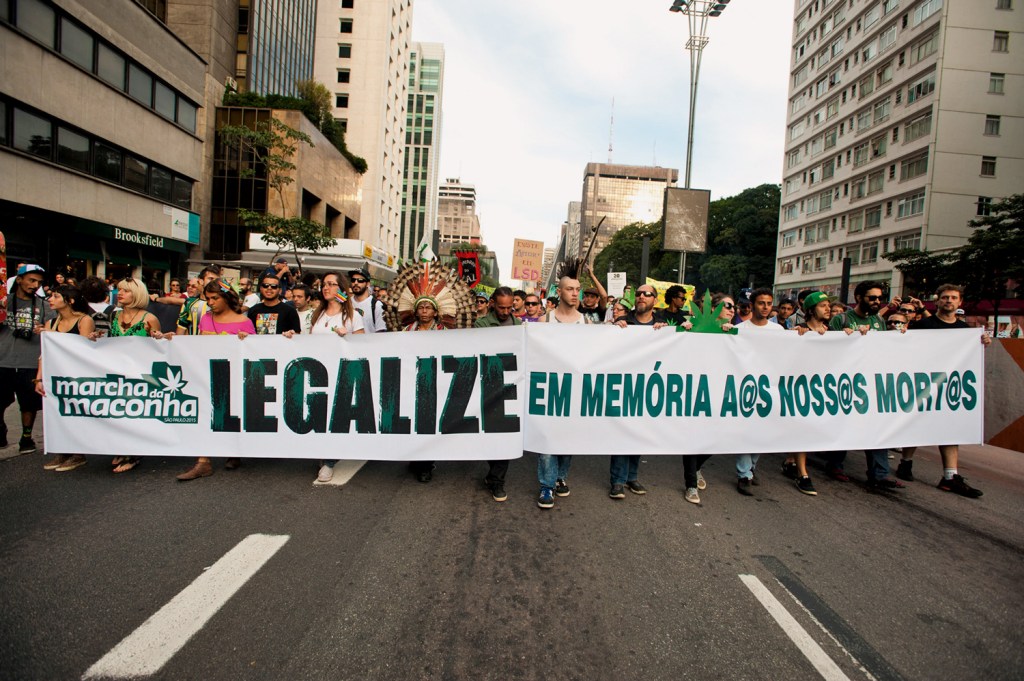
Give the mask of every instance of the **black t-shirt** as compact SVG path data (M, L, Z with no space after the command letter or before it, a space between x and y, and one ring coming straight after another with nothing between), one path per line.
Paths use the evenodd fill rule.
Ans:
M578 307L578 311L588 317L591 323L595 323L599 324L604 322L606 313L606 308L601 306L594 308L586 308L581 303Z
M953 322L944 322L936 315L932 315L919 321L915 322L910 325L910 329L942 329L965 328L970 328L966 322L958 318Z
M665 323L677 326L681 325L688 320L688 316L684 310L680 309L675 312L672 312L667 308L655 311L655 316Z
M652 326L660 321L656 314L652 314L651 320L647 322L638 321L635 315L635 311L630 310L625 317L626 325L643 325Z
M271 306L261 302L249 309L247 314L256 329L256 333L262 335L270 335L281 334L289 330L301 334L301 322L297 312L293 306L282 303Z

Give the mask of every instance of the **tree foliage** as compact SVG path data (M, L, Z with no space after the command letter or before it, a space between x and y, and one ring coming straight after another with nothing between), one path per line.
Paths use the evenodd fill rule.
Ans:
M281 215L239 208L239 217L247 226L263 231L263 242L276 246L277 250L271 258L271 264L283 250L290 250L298 263L298 249L316 252L337 243L325 225L302 217L289 217L288 203L284 189L295 181L293 174L296 169L293 159L301 144L314 145L309 136L274 118L256 123L254 127L238 126L223 126L218 133L223 144L240 150L243 160L240 176L253 178L260 167L268 189L277 194L281 208Z
M1011 283L1024 280L1024 194L1017 194L992 205L989 216L983 216L969 222L973 232L964 246L940 254L916 249L901 249L885 255L906 277L913 291L919 295L930 295L936 286L945 282L963 284L966 298L991 301L998 312L998 302L1006 296Z
M685 283L695 285L699 290L708 289L734 293L752 282L756 285L771 285L773 277L780 197L779 185L765 184L745 190L738 195L713 201L709 211L708 252L702 254L688 253L687 258ZM595 260L594 270L600 277L614 265L614 271L626 271L628 283L639 283L643 236L650 237L649 277L667 281L678 281L679 253L661 250L661 222L630 225L617 232Z

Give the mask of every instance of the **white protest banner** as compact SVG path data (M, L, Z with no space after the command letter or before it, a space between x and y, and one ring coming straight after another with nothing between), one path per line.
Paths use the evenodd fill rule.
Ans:
M331 337L180 337L168 342L135 337L93 341L54 332L43 334L44 427L48 451L59 453L417 460L516 458L523 450L563 454L656 454L818 451L982 442L983 357L978 330L805 334L759 332L735 335L682 333L666 328L539 324L505 328L335 338Z
M144 338L109 338L93 342L69 334L43 333L44 436L50 452L101 454L405 460L502 459L522 456L523 335L518 327L411 334L398 333L347 337L325 336L251 336L243 340L225 336L177 337L170 341Z
M555 454L699 454L819 451L982 442L983 356L979 330L880 332L849 336L841 332L799 335L794 332L740 332L739 336L676 332L672 329L527 325L528 377L524 450Z

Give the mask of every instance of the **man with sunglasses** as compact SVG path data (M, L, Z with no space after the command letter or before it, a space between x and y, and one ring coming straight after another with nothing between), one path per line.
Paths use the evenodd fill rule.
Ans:
M519 318L525 323L534 323L540 321L543 316L543 312L539 296L532 293L526 295L524 303L524 314Z
M830 330L841 330L850 335L857 331L864 336L870 331L886 331L887 327L879 312L883 306L883 284L872 281L863 281L858 284L854 291L855 306L845 312L833 317L829 324ZM867 466L867 484L870 489L881 490L890 490L903 488L904 484L889 478L888 449L883 449L865 450Z
M364 333L386 332L386 325L383 319L383 304L371 292L369 271L365 268L349 270L346 274L350 280L353 305L356 310L362 317Z
M259 291L261 298L261 302L250 308L247 314L254 326L258 335L280 335L290 331L301 334L302 326L297 310L291 305L285 304L280 296L281 283L279 277L264 274L259 281Z

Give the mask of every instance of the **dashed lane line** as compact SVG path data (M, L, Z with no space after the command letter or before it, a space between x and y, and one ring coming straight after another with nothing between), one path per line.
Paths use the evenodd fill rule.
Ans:
M827 681L851 681L841 668L837 665L756 576L742 573L739 578L752 593L823 678Z
M254 534L245 538L86 671L82 678L86 680L104 678L135 678L153 675L158 672L289 539L288 535L270 535Z

